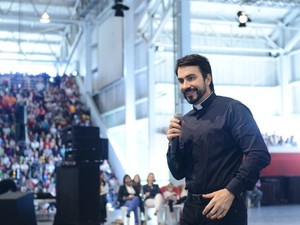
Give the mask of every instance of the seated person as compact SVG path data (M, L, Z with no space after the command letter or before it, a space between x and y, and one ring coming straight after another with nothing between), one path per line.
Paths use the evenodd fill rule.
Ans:
M155 208L155 212L154 215L157 215L157 220L158 224L162 224L163 223L162 218L162 212L163 208L162 207L164 203L164 200L162 195L161 194L159 186L156 184L154 184L155 180L154 174L153 173L149 173L147 179L147 184L143 186L143 192L145 196L145 198L144 203L146 207L153 207Z
M180 204L184 203L184 202L187 198L188 192L185 188L185 182L183 185L179 185L181 186L180 189L181 190L180 193L179 198L176 203L176 204Z
M137 175L134 175L134 177L132 181L132 184L135 188L136 186L136 190L139 192L140 200L140 205L139 205L141 213L144 214L144 208L143 193L141 181L139 174L135 174Z
M170 212L171 212L175 211L173 209L173 205L176 204L178 198L177 195L176 191L174 189L174 185L171 183L169 183L166 188L164 192L163 191L163 196L167 203L169 207Z
M118 201L120 205L121 206L125 206L128 208L126 217L130 217L130 212L132 211L134 212L135 224L139 224L138 209L140 203L140 199L138 190L132 185L132 180L130 176L126 174L123 179L123 185L120 186L118 193Z

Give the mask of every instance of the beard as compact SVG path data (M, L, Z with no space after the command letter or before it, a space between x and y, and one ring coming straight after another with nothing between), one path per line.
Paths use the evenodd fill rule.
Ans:
M206 87L205 86L201 89L198 89L194 87L190 87L184 90L183 94L185 99L187 100L187 102L194 105L199 103L199 101L204 95L206 91ZM196 95L196 96L193 95L197 94Z

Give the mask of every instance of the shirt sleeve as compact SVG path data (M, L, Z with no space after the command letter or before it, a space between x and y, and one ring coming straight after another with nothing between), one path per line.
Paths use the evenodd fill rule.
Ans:
M185 158L182 149L178 149L174 157L171 153L171 146L170 144L167 153L167 160L169 169L174 178L178 180L183 179L185 176Z
M267 148L260 131L250 111L246 106L236 100L231 106L229 110L228 116L229 125L231 128L232 135L234 139L239 146L244 155L244 158L240 166L226 188L235 195L237 195L244 191L253 189L260 176L260 171L265 167L270 164L271 158Z

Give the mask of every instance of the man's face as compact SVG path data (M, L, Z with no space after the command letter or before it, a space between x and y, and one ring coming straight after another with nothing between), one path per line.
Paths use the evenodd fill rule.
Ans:
M189 103L194 105L200 103L210 95L211 91L209 87L209 85L211 81L211 76L209 73L204 81L202 74L199 69L198 66L185 66L183 67L179 67L177 72L180 90L183 94L185 98Z

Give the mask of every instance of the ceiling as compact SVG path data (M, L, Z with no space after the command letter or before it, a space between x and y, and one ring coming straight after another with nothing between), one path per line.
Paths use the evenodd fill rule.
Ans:
M72 44L72 39L83 23L83 21L95 18L109 4L110 0L23 0L1 0L0 5L0 61L23 61L54 65L66 63L68 60L68 54L62 52ZM50 23L41 23L40 18L46 11L50 18Z
M72 45L72 39L84 21L89 20L94 21L100 18L102 14L114 4L114 0L1 0L0 7L0 61L25 61L37 63L47 63L53 65L67 63L69 55L64 51L67 45ZM228 33L228 28L224 28L224 23L237 29L235 24L237 19L236 14L238 10L245 10L252 21L249 27L259 28L269 45L275 49L279 47L277 41L279 34L278 29L283 26L291 33L292 40L291 47L295 47L298 42L300 29L297 25L300 21L300 0L290 1L292 0L270 0L266 1L260 0L191 0L191 14L193 22L192 33L202 35L209 29L211 33L217 37L222 35ZM51 22L46 24L40 22L40 18L46 11L50 17ZM251 33L248 28L243 30L245 35L256 36L258 31L252 32ZM149 4L156 2L162 4L167 0L148 0ZM125 4L131 0L124 0ZM144 0L135 0L140 3ZM200 25L204 23L206 27ZM207 24L212 24L208 28Z
M198 35L193 39L200 39L197 37L207 38L207 45L211 39L218 39L220 45L215 45L216 50L221 51L222 49L227 52L242 52L247 56L252 52L258 55L266 55L272 52L272 54L288 54L300 47L300 1L260 1L248 0L240 1L236 0L220 1L203 1L191 0L192 25L191 29L192 36ZM243 10L249 17L252 20L246 24L246 27L239 27L237 12ZM214 49L214 46L209 46L210 51ZM204 49L205 47L202 42L201 48ZM197 41L194 41L194 46L197 45Z

